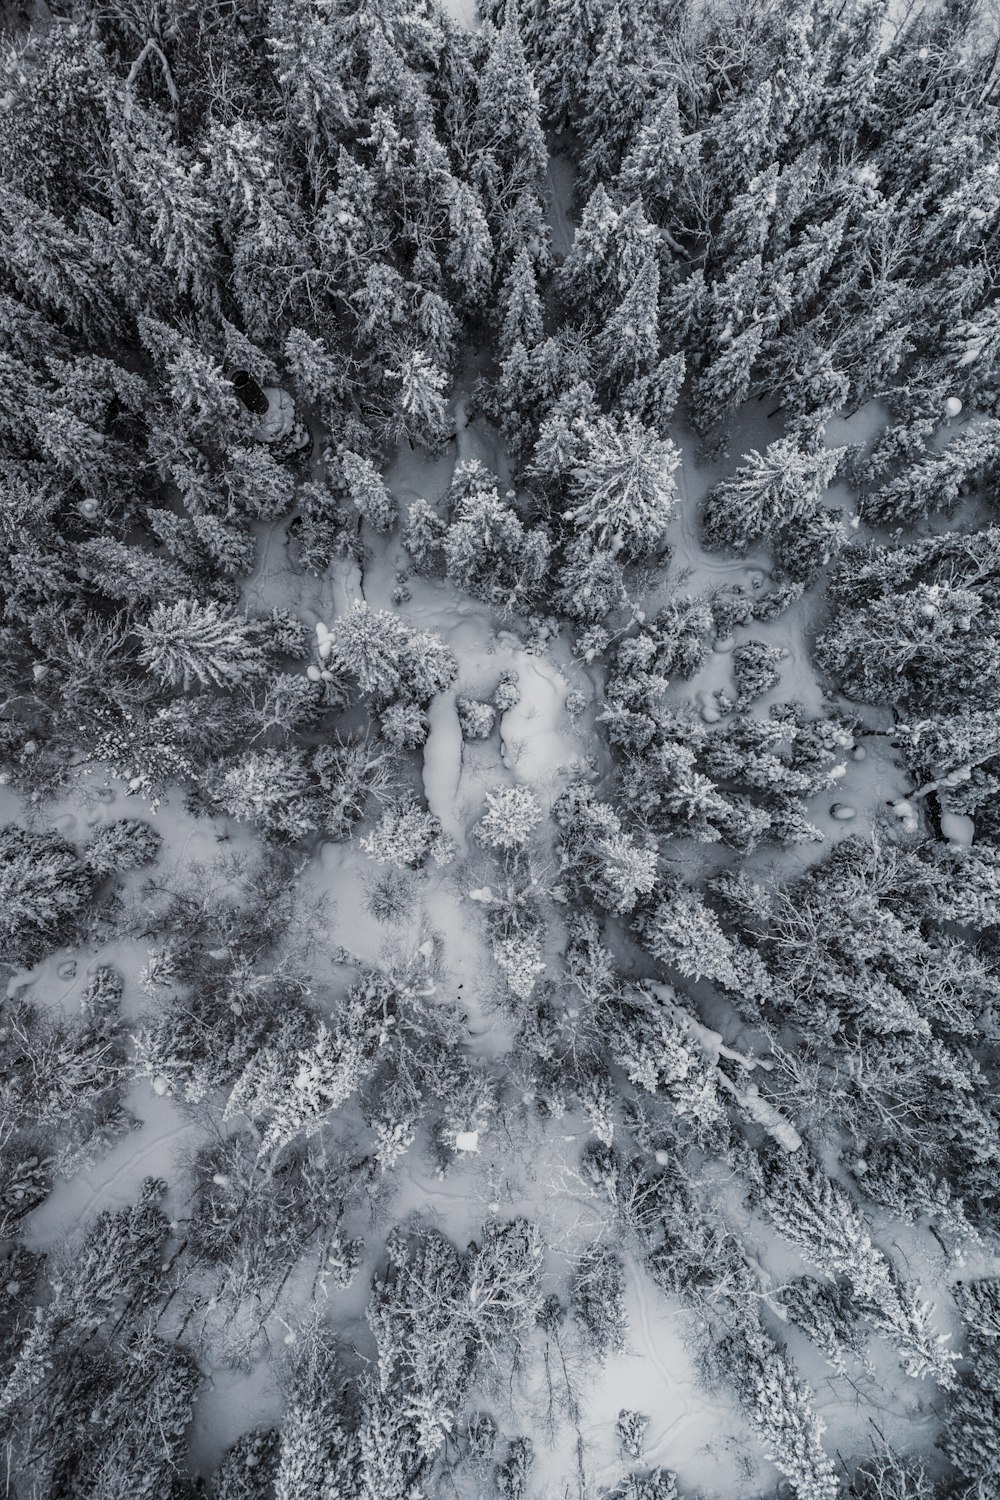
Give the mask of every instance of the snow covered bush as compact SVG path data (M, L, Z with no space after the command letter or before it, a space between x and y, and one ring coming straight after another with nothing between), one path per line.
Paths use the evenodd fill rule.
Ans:
M361 839L359 847L379 864L392 864L416 869L431 857L437 865L445 865L454 858L455 848L454 841L443 834L440 820L430 812L421 810L415 802L408 802L384 811L378 824L371 834Z
M524 845L542 821L542 809L534 793L526 787L516 786L486 793L486 811L474 829L475 837L487 847L503 850L515 849Z
M73 847L55 832L35 832L8 823L0 832L0 957L13 964L28 964L72 934L90 899L95 875L78 857Z
M467 739L485 739L491 735L495 726L496 714L494 705L465 697L458 697L456 701L456 707L463 735Z
M516 705L520 700L519 675L515 670L506 670L501 674L497 687L492 696L491 701L498 714L503 714Z
M442 544L449 577L463 590L505 612L527 613L539 596L547 572L550 549L549 537L541 527L527 528L514 509L500 499L496 487L471 487L496 483L491 475L475 473L469 476L469 483L464 483L461 464L452 487L458 494Z
M134 819L122 819L103 826L92 836L85 849L86 862L95 873L102 876L135 868L153 863L156 859L162 844L162 838L150 824Z

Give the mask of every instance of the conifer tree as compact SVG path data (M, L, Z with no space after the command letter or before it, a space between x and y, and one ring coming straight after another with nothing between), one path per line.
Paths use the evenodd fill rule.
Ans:
M397 510L394 498L373 464L364 457L349 452L338 455L338 463L343 475L344 484L351 501L375 532L385 532L391 530L397 520Z
M774 527L809 515L817 506L822 492L829 483L839 463L843 450L817 447L806 451L792 438L782 438L769 445L763 454L752 450L730 479L721 481L705 499L704 526L707 540L714 545L724 544L744 551L751 541L768 534Z
M576 530L611 550L641 555L653 552L661 541L678 493L672 476L681 458L670 439L662 439L629 415L618 429L607 418L599 417L585 431L585 449L580 466L573 474L573 506L563 514Z
M538 192L544 175L547 157L539 116L539 99L524 52L516 5L507 8L503 25L490 36L489 51L480 79L478 105L473 134L476 172L484 198L495 214L512 207L523 192Z
M356 679L362 693L382 702L401 697L424 702L448 687L457 673L457 666L451 654L436 635L413 630L398 616L386 611L375 611L360 603L349 614L339 617L331 631L333 663Z
M61 936L72 930L92 892L93 875L77 856L72 847L53 831L48 833L30 832L10 823L0 832L0 936L5 958L14 962L31 961L32 955L58 942Z
M886 1256L873 1243L859 1213L845 1192L801 1152L773 1157L765 1181L763 1203L774 1224L828 1274L846 1276L857 1301L873 1324L897 1343L907 1372L917 1377L931 1375L946 1387L953 1384L952 1356L928 1326L928 1312L905 1286Z
M171 605L161 604L154 610L145 624L136 628L141 643L140 660L162 683L188 691L195 683L201 686L233 687L266 671L266 662L261 651L259 629L244 617L225 610L214 602L202 603L187 598Z
M517 343L529 351L542 341L543 335L542 308L534 266L526 249L522 248L518 253L501 289L500 302L502 317L499 348L501 357L506 358Z
M654 260L648 259L618 307L611 314L600 333L597 344L602 370L611 381L633 381L651 372L657 366L659 349L659 272Z
M587 73L581 113L581 128L586 148L581 164L583 179L591 185L615 179L636 125L642 114L645 90L637 49L640 39L637 25L639 13L635 7L625 7L626 25L623 25L623 7L616 2L607 11L594 56Z

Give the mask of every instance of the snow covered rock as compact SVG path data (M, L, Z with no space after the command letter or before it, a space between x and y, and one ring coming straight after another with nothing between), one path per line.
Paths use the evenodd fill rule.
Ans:
M972 845L975 833L975 824L971 817L959 814L945 812L941 814L940 823L942 836L950 843L957 846L968 847Z

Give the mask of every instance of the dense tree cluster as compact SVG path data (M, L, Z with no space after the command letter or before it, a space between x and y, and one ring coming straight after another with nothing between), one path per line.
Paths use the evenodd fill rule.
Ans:
M54 1L0 55L0 783L22 799L0 834L0 963L21 975L0 1005L0 1415L11 1490L39 1500L194 1497L187 1439L204 1368L250 1371L285 1336L282 1415L238 1437L210 1482L219 1500L411 1500L449 1490L529 1500L560 1413L576 1428L579 1493L585 1489L579 1381L628 1349L630 1263L682 1311L706 1382L724 1389L798 1500L989 1500L1000 1481L1000 1290L993 1274L954 1286L962 1334L950 1347L885 1224L932 1234L948 1259L994 1256L1000 1233L1000 587L1000 530L989 518L1000 470L1000 193L996 16L976 0L899 8L884 0L671 4L633 0L485 0L468 30L438 0ZM31 1250L26 1221L51 1192L135 1131L130 1084L191 1128L181 1187L152 1180L76 1227L63 1256ZM834 1461L803 1362L846 1382L867 1365L874 1337L908 1395L941 1387L939 1462L880 1448ZM156 809L180 785L188 813L267 846L208 867L154 870L162 840L148 821L57 813L45 799L84 795L97 768ZM556 643L573 682L539 740L591 714L595 752L522 779L507 731L537 656ZM864 733L883 738L913 790L822 855L829 801ZM302 873L319 844L351 840L378 951L334 948L325 909L305 910ZM482 1142L500 1139L524 1162L551 1150L588 1217L551 1246ZM404 1162L416 1173L478 1172L490 1189L475 1240L391 1204ZM449 899L481 940L494 1035L479 1049L436 922ZM615 1427L623 1466L609 1500L680 1500L675 1475L645 1462L646 1415L626 1409ZM449 732L458 786L500 729L504 768L459 829L432 793ZM812 705L786 685L782 626L794 617L822 675ZM512 653L495 689L460 659L470 620ZM517 1401L532 1360L545 1374L549 1414L527 1431ZM100 955L60 1001L45 986L78 978L56 950L87 944ZM333 1295L356 1281L369 1289L357 1342ZM880 431L846 447L830 424L866 406ZM489 467L464 444L467 420L499 440ZM394 484L415 448L431 494ZM754 1244L780 1240L784 1276ZM330 624L299 617L322 597Z

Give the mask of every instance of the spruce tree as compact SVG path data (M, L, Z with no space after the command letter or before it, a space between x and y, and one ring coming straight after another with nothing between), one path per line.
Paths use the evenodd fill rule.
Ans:
M188 690L194 685L232 688L266 671L266 660L261 650L259 628L245 617L226 610L213 602L205 603L185 598L171 605L159 604L144 624L136 628L141 644L140 659L150 672L166 685Z

